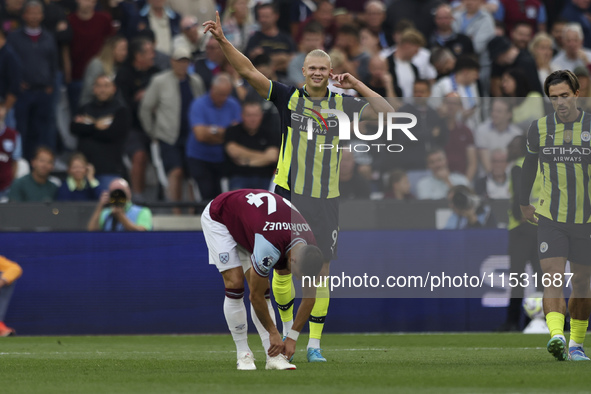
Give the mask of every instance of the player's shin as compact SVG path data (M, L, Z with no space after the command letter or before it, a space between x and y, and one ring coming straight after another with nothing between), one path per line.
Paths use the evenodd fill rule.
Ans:
M546 320L548 328L550 332L550 337L559 336L564 337L564 331L565 315L561 313L557 312L549 312L546 316Z
M252 303L250 307L251 313L251 317L254 324L261 339L264 350L267 356L270 345L269 333L264 327L257 316L253 306L252 307ZM276 325L275 311L274 310L270 299L270 295L268 289L265 295L269 312L274 324Z
M276 272L274 272L272 282L273 294L279 310L279 314L282 322L283 330L283 336L287 335L293 324L293 306L295 298L295 290L292 279L292 274L284 275L280 275Z
M247 340L247 333L248 329L246 308L243 300L244 292L244 288L238 289L230 289L226 288L226 295L223 306L225 318L234 341L238 352L250 352Z
M311 313L309 326L310 328L310 337L308 345L308 348L320 348L320 341L328 309L330 297L330 294L327 282L325 280L324 284L316 289L316 298L314 306Z

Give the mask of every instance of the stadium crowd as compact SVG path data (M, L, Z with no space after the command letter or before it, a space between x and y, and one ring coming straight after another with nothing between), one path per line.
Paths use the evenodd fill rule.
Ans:
M357 149L355 140L343 153L340 181L343 198L444 199L453 186L465 185L485 199L510 199L510 159L507 146L517 137L523 137L531 121L544 116L551 107L543 97L542 84L550 73L561 68L573 71L581 82L580 97L590 97L591 41L591 0L277 0L273 2L262 0L108 0L3 0L0 14L0 118L5 125L0 132L0 201L97 200L115 178L128 178L134 201L141 203L150 198L145 190L151 167L167 201L210 200L227 188L268 188L272 179L281 141L277 108L263 98L229 65L216 40L203 32L202 21L215 18L215 10L219 10L225 35L269 79L302 87L304 56L318 47L329 52L335 73L350 73L390 101L397 110L417 115L418 123L413 130L419 141L398 140L405 150L396 154ZM356 95L332 86L331 91Z

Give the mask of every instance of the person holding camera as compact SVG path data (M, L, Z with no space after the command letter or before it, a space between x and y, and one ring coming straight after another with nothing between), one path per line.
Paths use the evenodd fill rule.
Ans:
M152 214L149 208L136 205L131 202L132 194L128 182L121 178L117 178L110 183L108 191L102 193L95 210L88 224L88 231L151 231L153 226L152 223Z
M450 229L487 228L497 228L497 222L492 212L491 207L472 191L469 187L462 185L458 185L451 188L448 194L448 199L453 212L443 229Z

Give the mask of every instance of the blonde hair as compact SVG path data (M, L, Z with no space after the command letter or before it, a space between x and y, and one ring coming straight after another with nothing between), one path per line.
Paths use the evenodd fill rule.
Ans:
M121 36L114 36L107 39L101 50L100 54L97 56L100 62L106 75L111 76L115 74L115 69L114 50L117 44L122 41L126 40L126 38Z
M401 36L400 40L400 44L405 43L416 45L420 47L425 46L426 42L424 36L421 32L414 28L409 28L404 30Z
M331 56L323 50L319 49L314 49L307 54L305 59L304 62L305 63L307 59L311 57L324 58L329 60L330 65L331 69L333 67L332 62Z
M528 47L529 52L533 54L534 53L534 49L543 41L547 41L551 43L552 45L553 41L552 37L548 34L544 32L538 32L533 38L529 44Z

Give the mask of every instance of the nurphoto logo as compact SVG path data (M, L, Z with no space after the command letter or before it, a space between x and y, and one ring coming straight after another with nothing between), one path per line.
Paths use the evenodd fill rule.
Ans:
M377 131L373 134L365 134L359 131L359 112L353 113L353 132L355 137L362 141L375 141L381 138L385 128L387 142L392 140L394 130L401 131L412 141L417 141L416 136L409 130L417 125L417 119L415 115L410 113L394 112L390 112L386 113L386 126L384 129L384 118L383 113L378 113L378 126ZM315 131L315 126L326 133L331 129L338 127L338 132L339 140L344 141L351 140L351 121L348 115L342 111L334 109L323 109L317 111L313 109L308 109L316 116L308 117L307 128L307 139L312 141ZM400 152L405 148L400 144L389 144L379 143L365 144L357 144L352 148L358 152L367 152L375 148L379 153L382 149L393 153ZM340 150L350 150L351 146L345 147L336 146L333 144L319 144L319 151L335 149ZM394 119L406 119L411 121L407 123L395 123ZM334 115L331 117L325 117L322 115Z

